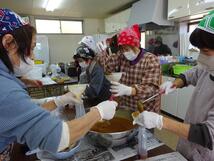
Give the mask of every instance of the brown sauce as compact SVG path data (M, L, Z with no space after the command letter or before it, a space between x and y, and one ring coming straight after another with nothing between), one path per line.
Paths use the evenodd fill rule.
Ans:
M130 130L134 128L135 128L135 127L130 120L118 117L114 117L114 118L108 121L99 122L94 125L91 130L94 131L104 133L109 133L120 132Z

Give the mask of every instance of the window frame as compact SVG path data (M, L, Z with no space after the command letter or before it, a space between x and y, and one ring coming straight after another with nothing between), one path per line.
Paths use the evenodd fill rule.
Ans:
M35 27L37 30L36 20L54 20L59 21L60 27L60 33L36 33L39 35L45 35L43 34L50 35L84 35L84 20L78 19L67 19L53 18L48 17L48 18L39 17L35 17L34 21L35 23ZM82 33L62 33L61 21L77 21L82 23Z
M191 22L187 24L187 33L189 33L190 27L191 25L195 25L199 24L200 21L194 21L196 22Z

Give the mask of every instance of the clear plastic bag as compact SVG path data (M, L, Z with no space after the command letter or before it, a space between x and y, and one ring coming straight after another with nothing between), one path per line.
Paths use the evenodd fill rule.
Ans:
M148 155L146 143L147 142L146 129L144 127L140 126L138 129L138 154L141 160L142 159L146 159Z

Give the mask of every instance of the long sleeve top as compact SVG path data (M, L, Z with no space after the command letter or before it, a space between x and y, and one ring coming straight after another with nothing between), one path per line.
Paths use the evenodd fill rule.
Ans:
M120 106L123 107L127 107L136 110L137 108L137 102L141 100L142 101L148 98L157 93L158 94L161 77L160 64L158 58L154 55L142 49L141 48L141 52L140 52L136 61L131 63L131 62L126 59L122 53L114 54L109 56L105 55L101 55L97 58L100 63L104 66L105 72L109 73L117 71L123 72L123 74L120 80L120 83L125 84L125 85L134 87L138 93L134 96L122 96L120 99ZM160 97L156 97L155 99L145 103L144 105L144 109L150 111L159 112L160 108Z
M88 82L89 85L86 88L85 92L85 96L87 96L87 98L96 104L97 104L105 100L107 100L109 99L111 95L110 88L110 83L105 77L103 69L96 61L92 61L94 62L86 69L86 74Z
M214 144L214 89L214 82L210 77L210 73L204 70L197 67L194 68L184 73L186 85L193 85L195 88L191 99L190 100L189 106L185 117L185 121L184 122L192 125L199 124L203 124L208 128L212 143L212 147ZM177 150L188 159L190 160L197 161L203 160L204 161L210 161L214 160L214 150L211 150L200 145L185 139L180 138L177 146ZM210 149L214 149L213 147Z
M24 88L25 88L24 84L17 79L14 74L10 73L8 69L0 59L0 121L0 152L4 150L7 145L13 142L17 142L21 144L27 144L31 150L38 148L52 152L56 152L58 148L60 142L62 130L62 122L58 119L50 114L49 112L32 102L28 94Z

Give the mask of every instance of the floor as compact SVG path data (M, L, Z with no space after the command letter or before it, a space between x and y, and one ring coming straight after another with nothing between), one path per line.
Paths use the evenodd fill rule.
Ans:
M178 143L178 136L171 132L167 130L163 129L161 130L155 129L155 136L159 139L164 143L174 150L176 149L177 141ZM163 115L165 116L170 118L169 116Z

